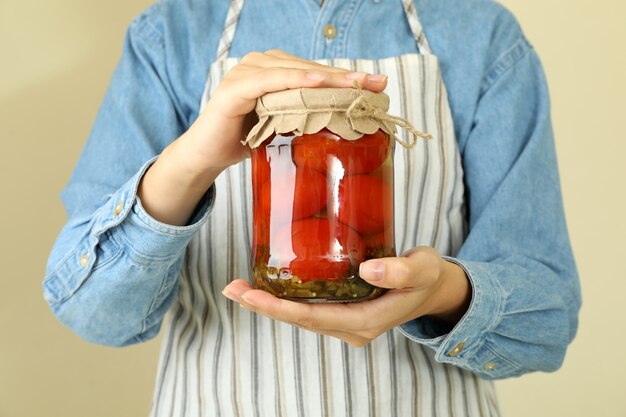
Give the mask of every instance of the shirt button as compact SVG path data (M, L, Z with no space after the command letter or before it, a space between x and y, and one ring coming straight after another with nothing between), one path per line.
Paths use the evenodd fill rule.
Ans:
M87 254L83 255L79 258L79 263L82 268L84 268L88 265L89 261L89 255Z
M329 24L324 27L323 32L324 36L329 40L333 40L336 36L337 32L335 25Z
M454 357L458 356L464 347L464 343L462 342L461 342L455 346L448 354L449 356Z
M120 216L118 215L122 212L123 206L123 201L121 201L115 206L114 211L114 215L116 216Z
M498 366L494 363L488 363L484 366L484 370L489 371L490 371L496 368Z

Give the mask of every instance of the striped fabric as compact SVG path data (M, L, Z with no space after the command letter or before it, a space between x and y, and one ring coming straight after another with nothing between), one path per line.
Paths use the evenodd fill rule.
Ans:
M217 195L211 218L188 247L186 261L181 273L179 297L172 309L163 345L151 415L155 417L176 416L315 417L319 416L454 417L500 416L493 384L459 368L435 362L432 351L408 339L396 330L389 331L364 348L353 348L337 339L319 335L249 312L222 296L221 291L234 278L250 277L251 209L251 184L249 159L223 172L216 182ZM387 74L389 78L387 92L392 100L390 114L400 115L412 121L417 129L433 134L434 140L419 143L413 150L395 149L395 178L396 248L400 252L418 245L431 245L444 254L456 254L465 235L462 170L446 93L436 59L422 43L419 53L376 61L339 59L319 62L353 70ZM228 70L238 63L238 58L226 58L216 61L211 67L202 106ZM227 22L225 37L231 40L234 27ZM242 1L233 1L233 10L241 10ZM237 12L229 13L228 22L237 20ZM424 38L419 31L415 39Z
M424 32L416 11L413 0L402 0L403 5L408 21L410 27L418 46L419 50L423 53L432 53L427 39Z
M244 0L231 0L231 3L227 13L224 29L218 46L216 57L216 63L228 57L228 55L234 36L236 30L237 24L244 2Z

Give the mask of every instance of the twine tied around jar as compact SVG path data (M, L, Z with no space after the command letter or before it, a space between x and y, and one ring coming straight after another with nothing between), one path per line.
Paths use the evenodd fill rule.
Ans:
M424 132L419 131L407 120L401 117L389 115L378 107L371 104L367 99L360 84L355 79L354 86L358 93L357 97L346 110L346 117L350 118L354 117L359 118L369 117L383 121L390 122L399 127L412 134L412 141L408 142L403 141L394 133L391 134L396 141L405 148L410 149L414 147L417 143L418 137L427 140L432 139L432 135Z
M256 109L259 120L242 143L252 148L256 147L273 134L293 132L297 135L316 133L324 127L347 140L357 140L365 134L372 134L380 129L394 138L402 146L410 150L416 145L419 138L432 140L432 135L417 130L409 121L404 118L387 114L390 99L385 93L376 93L363 89L358 82L354 80L354 89L344 88L306 88L269 93L258 99ZM397 126L411 134L411 140L405 141L396 136Z

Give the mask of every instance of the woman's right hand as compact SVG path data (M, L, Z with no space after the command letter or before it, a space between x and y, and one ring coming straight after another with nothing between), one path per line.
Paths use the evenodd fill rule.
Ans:
M326 66L294 56L278 50L272 50L264 53L254 52L247 55L229 71L214 92L203 111L187 132L169 145L146 173L141 182L138 194L146 211L156 219L164 223L176 225L186 225L199 201L221 172L247 157L248 149L241 143L254 122L252 115L258 98L266 93L305 87L352 87L356 79L363 88L377 92L382 91L386 87L387 77L383 75L350 72L344 69Z

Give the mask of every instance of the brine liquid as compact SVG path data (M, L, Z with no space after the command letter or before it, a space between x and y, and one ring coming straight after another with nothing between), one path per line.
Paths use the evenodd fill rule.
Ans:
M380 131L355 141L347 141L325 129L317 133L303 136L275 135L252 151L253 205L254 214L252 251L254 283L256 287L283 298L309 302L339 302L358 301L375 298L385 291L369 284L358 276L358 265L366 259L395 256L393 230L393 143L388 135Z

